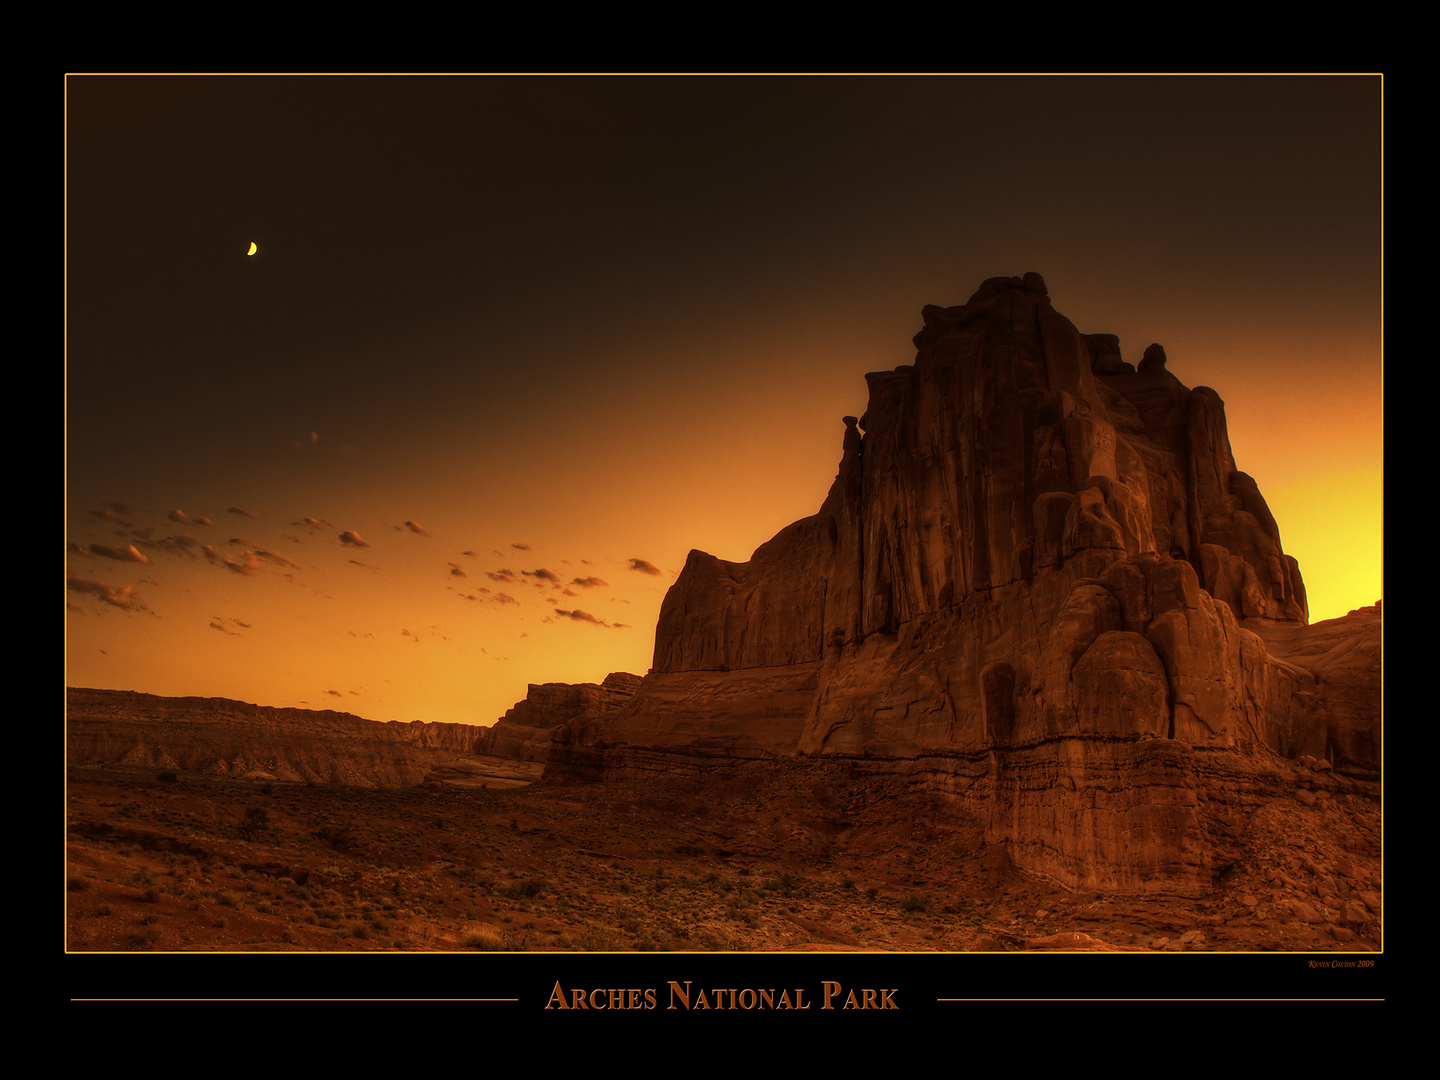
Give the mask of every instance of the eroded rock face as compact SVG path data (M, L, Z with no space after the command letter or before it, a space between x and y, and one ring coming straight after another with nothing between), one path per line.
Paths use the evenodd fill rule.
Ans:
M234 777L330 783L383 788L417 786L434 771L472 756L482 728L461 724L372 721L344 712L268 707L222 698L159 696L126 691L68 688L66 717L67 760L74 764L97 763L156 767Z
M542 762L547 759L556 730L565 726L582 727L615 713L633 697L641 682L640 677L629 673L610 673L602 683L562 683L530 684L526 696L493 725L483 730L476 742L476 752Z
M633 700L582 744L605 750L586 759L602 771L625 759L624 748L797 752L917 761L944 755L990 760L989 782L960 785L992 808L992 839L1012 843L1022 864L1068 881L1131 887L1145 874L1197 888L1209 871L1191 771L1154 765L1175 755L1135 747L1149 740L1252 758L1334 753L1361 763L1379 722L1378 671L1369 679L1369 651L1322 673L1317 650L1303 644L1307 611L1302 578L1254 481L1234 465L1220 396L1208 388L1188 389L1172 373L1162 346L1149 346L1137 368L1123 360L1113 335L1082 334L1053 308L1040 275L989 279L962 307L925 307L915 364L868 375L869 404L862 418L845 417L839 473L818 514L791 525L740 564L694 551L661 608L652 673Z

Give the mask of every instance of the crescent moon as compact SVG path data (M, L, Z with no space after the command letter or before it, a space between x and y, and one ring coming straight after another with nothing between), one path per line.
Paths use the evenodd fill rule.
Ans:
M247 252L247 255L254 255L258 249L256 243L252 241Z

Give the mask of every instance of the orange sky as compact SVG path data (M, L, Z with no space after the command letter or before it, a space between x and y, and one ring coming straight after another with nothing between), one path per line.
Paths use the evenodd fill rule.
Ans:
M865 372L910 363L923 304L962 304L984 277L1040 271L1057 308L1086 333L1117 333L1129 361L1158 340L1182 383L1213 386L1225 400L1237 464L1256 478L1307 581L1313 622L1381 597L1381 106L1379 78L436 79L71 77L67 82L67 684L349 710L370 718L491 723L536 681L596 681L612 670L646 671L660 602L692 546L735 560L821 503L839 461L844 416L865 409Z

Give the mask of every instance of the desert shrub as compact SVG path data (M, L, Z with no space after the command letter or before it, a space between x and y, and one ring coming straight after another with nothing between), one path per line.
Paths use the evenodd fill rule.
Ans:
M550 883L542 877L530 877L503 890L503 895L510 899L530 899L541 896Z
M472 930L465 935L461 942L463 947L485 951L504 951L507 947L507 936L487 927L481 927Z
M240 835L247 840L252 840L261 832L267 829L269 825L268 811L264 807L252 806L247 809L239 827Z
M614 932L608 928L591 925L587 927L578 937L578 945L582 950L594 952L614 951L617 947L616 936Z
M77 877L72 877L67 879L67 891L76 892L83 891L89 888L89 882L83 878Z
M314 833L315 837L326 843L334 850L341 850L349 844L351 840L350 834L344 828L334 825L326 825Z

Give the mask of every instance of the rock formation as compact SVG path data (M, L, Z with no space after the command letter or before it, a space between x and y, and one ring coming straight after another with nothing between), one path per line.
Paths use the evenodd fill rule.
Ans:
M570 737L588 730L590 725L618 711L633 698L641 683L640 676L622 672L608 674L603 683L568 684L564 683L530 684L526 696L493 725L483 730L476 744L476 752L543 762L548 757L552 735L563 726Z
M471 759L481 728L458 724L389 721L382 723L341 712L267 707L221 698L167 697L124 691L69 688L67 692L67 760L71 765L98 764L143 766L224 776L287 781L309 781L367 787L406 787L423 783L438 770L453 771Z
M1077 887L1200 889L1216 871L1214 799L1260 799L1281 765L1304 754L1365 775L1378 768L1378 619L1330 630L1336 638L1365 638L1341 664L1308 626L1304 582L1253 479L1235 467L1219 395L1180 384L1157 343L1136 366L1123 361L1114 335L1083 334L1052 308L1043 279L989 278L962 307L924 307L914 364L868 375L869 403L863 417L845 417L839 473L817 514L789 526L740 564L693 550L660 609L653 669L630 702L606 720L564 733L550 756L552 774L615 775L698 767L724 759L796 754L848 757L908 770L985 809L991 841L1009 844L1019 865Z

